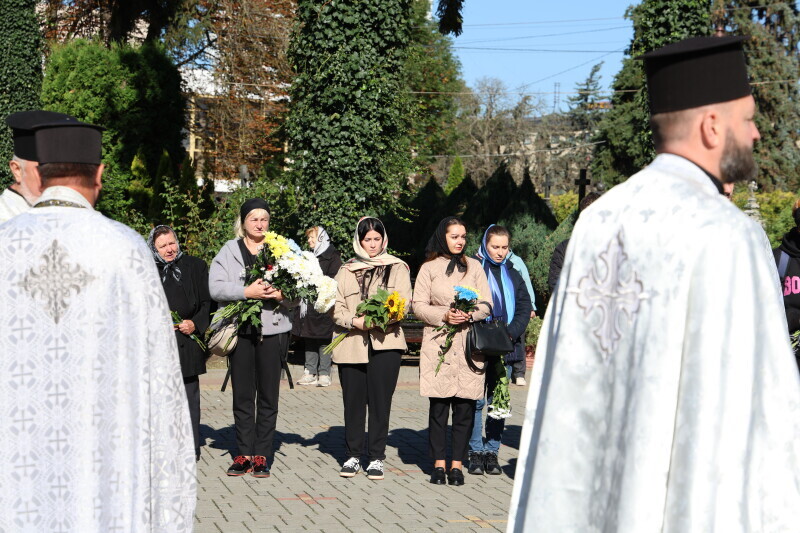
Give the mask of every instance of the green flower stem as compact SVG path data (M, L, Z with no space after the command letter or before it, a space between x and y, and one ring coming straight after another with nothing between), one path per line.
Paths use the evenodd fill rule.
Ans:
M488 416L497 419L507 418L511 416L511 411L509 387L509 380L506 373L506 369L503 363L503 357L494 357L495 373L498 376L497 383L493 391L493 397L492 402L488 409Z
M197 335L193 333L188 336L197 343L201 348L204 352L206 350L206 346L200 339ZM171 311L172 318L175 325L180 324L183 320L176 311Z
M332 341L332 342L325 347L322 352L325 355L331 355L336 346L340 344L348 334L348 332L343 332L336 336Z

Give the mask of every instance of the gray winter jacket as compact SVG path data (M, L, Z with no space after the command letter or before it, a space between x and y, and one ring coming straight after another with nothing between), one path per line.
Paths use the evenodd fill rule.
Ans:
M212 262L209 271L209 288L211 297L222 306L233 301L244 300L244 284L245 266L237 240L233 239L226 242ZM278 303L273 300L265 300L261 315L263 335L272 335L292 330L292 309L298 305L299 301L292 301L284 300Z

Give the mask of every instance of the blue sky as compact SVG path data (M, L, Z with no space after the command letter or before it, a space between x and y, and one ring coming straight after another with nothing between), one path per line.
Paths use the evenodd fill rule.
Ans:
M637 2L629 0L466 0L464 4L464 32L454 40L455 50L461 62L463 76L470 87L481 77L491 77L501 79L509 89L535 93L552 109L556 82L560 84L560 107L567 110L566 100L574 90L575 84L585 80L594 64L604 61L600 74L603 88L608 88L620 67L624 49L629 45L632 34L632 23L623 16L628 6Z

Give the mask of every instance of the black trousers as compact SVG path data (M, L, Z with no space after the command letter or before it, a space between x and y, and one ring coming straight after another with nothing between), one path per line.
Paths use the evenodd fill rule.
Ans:
M183 377L188 403L190 416L193 432L195 448L195 454L198 455L201 443L200 438L200 430L199 426L200 420L200 399L199 376L185 376Z
M466 459L469 441L473 429L475 413L475 401L456 397L448 398L430 398L429 421L429 448L431 457L435 460L441 460L446 459L446 438L448 419L452 409L452 460L462 462Z
M289 332L273 335L265 335L259 339L258 335L239 336L235 350L230 356L232 386L233 390L233 409L237 443L240 455L251 456L265 456L270 461L273 456L273 442L278 412L280 378L282 369L281 360L289 340Z
M370 460L384 460L388 433L392 398L397 384L402 352L391 350L374 351L370 348L369 362L365 364L338 364L340 382L342 389L344 411L346 450L348 457L361 457L363 448L367 407L369 412L368 429L368 454Z
M511 364L512 368L512 374L511 378L514 380L519 377L525 377L526 372L527 368L527 364L526 359L523 358L521 361L516 361Z

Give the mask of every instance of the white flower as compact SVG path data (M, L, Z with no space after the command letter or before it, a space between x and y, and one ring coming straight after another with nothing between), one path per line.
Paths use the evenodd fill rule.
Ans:
M490 406L487 415L490 417L498 420L508 418L512 416L510 407L506 409L501 409L493 407L495 406Z

